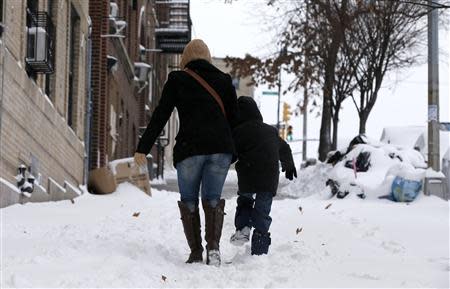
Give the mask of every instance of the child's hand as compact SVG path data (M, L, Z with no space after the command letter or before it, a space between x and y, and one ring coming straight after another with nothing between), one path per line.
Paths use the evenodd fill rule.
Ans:
M296 169L297 168L294 167L286 169L285 176L288 179L292 181L295 178L293 177L297 178L297 174Z

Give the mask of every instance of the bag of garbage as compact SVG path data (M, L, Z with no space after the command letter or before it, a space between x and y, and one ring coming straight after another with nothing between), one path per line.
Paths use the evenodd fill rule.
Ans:
M356 145L361 144L367 144L367 140L365 135L364 134L360 134L352 139L349 145L345 154L348 154Z
M370 162L370 152L361 152L357 157L355 161L355 166L356 172L367 172L371 165ZM345 163L345 167L353 169L353 160L349 160Z
M412 202L416 198L420 191L422 187L422 181L410 180L397 176L394 180L392 184L391 191L391 196L394 201L401 202Z
M335 151L330 153L328 158L326 162L326 163L331 164L334 166L335 165L342 160L345 155L340 151Z

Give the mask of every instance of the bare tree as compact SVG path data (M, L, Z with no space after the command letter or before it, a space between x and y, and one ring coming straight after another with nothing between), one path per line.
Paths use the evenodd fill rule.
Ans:
M413 53L414 49L419 46L421 38L424 34L426 26L421 19L426 15L427 7L398 1L374 1L370 5L371 12L356 19L353 23L352 32L346 35L345 44L347 51L363 51L361 61L351 63L357 86L357 94L352 94L352 98L359 115L359 132L362 134L366 132L366 124L369 116L376 102L384 77L388 71L411 66L418 60L419 52Z
M352 96L356 88L355 71L351 70L356 66L353 65L360 62L363 54L360 50L347 50L342 46L338 54L338 59L336 67L334 91L332 99L332 123L333 127L332 134L332 150L337 150L338 132L339 116L343 103L348 97Z
M421 53L413 50L420 45L425 26L421 20L426 14L428 8L423 0L413 1L400 0L396 1L386 0L305 0L299 2L290 10L286 29L280 36L279 44L288 50L287 54L270 56L265 58L260 58L248 55L244 58L227 58L228 64L232 65L234 73L241 75L252 75L255 82L273 85L277 82L281 67L289 73L295 74L295 80L289 85L288 90L296 91L306 87L321 87L321 103L322 107L319 152L319 159L324 161L329 151L337 147L339 114L343 102L350 96L357 109L360 120L360 132L364 133L367 120L377 99L384 77L388 71L412 65ZM278 1L272 0L269 4L275 6ZM331 140L331 122L333 126L333 135Z

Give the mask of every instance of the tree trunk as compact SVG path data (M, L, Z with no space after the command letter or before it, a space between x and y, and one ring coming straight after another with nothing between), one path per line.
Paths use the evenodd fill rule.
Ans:
M335 111L332 119L333 123L333 127L332 144L331 149L334 150L338 149L337 148L338 129L339 116L339 112L340 108L337 108L336 111Z
M361 111L360 115L359 116L360 120L359 129L359 134L366 134L366 125L370 111Z
M331 129L332 107L332 97L334 82L335 78L334 78L337 55L341 41L340 36L334 36L332 42L330 52L325 70L325 76L323 92L323 98L322 117L320 133L319 154L319 161L325 161L328 153L331 149L331 144L330 133Z
M322 119L320 133L319 154L319 161L325 161L329 152L331 149L331 141L330 136L332 112L332 102L333 90L335 79L335 70L338 52L343 40L345 28L339 19L334 19L329 10L327 17L332 27L332 37L325 63L324 79L323 100ZM339 13L346 13L347 10L348 0L342 0Z
M328 93L326 88L324 88L324 98L322 110L322 116L320 132L319 155L319 160L323 162L326 160L327 155L331 148L330 134L331 126L331 100L330 102L331 95Z

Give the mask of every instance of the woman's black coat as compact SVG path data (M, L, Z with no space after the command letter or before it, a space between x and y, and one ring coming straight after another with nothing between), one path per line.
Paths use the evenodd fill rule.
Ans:
M180 121L180 128L176 138L176 144L174 148L174 165L190 156L220 153L235 153L232 137L231 126L236 125L238 114L236 92L230 75L224 73L205 60L197 60L189 62L186 66L198 74L213 87L222 99L227 115L226 119L218 104L211 94L192 77L184 71L173 71L168 75L168 79L164 87L160 101L153 114L150 122L140 140L136 152L148 154L169 118L174 108L177 109Z

